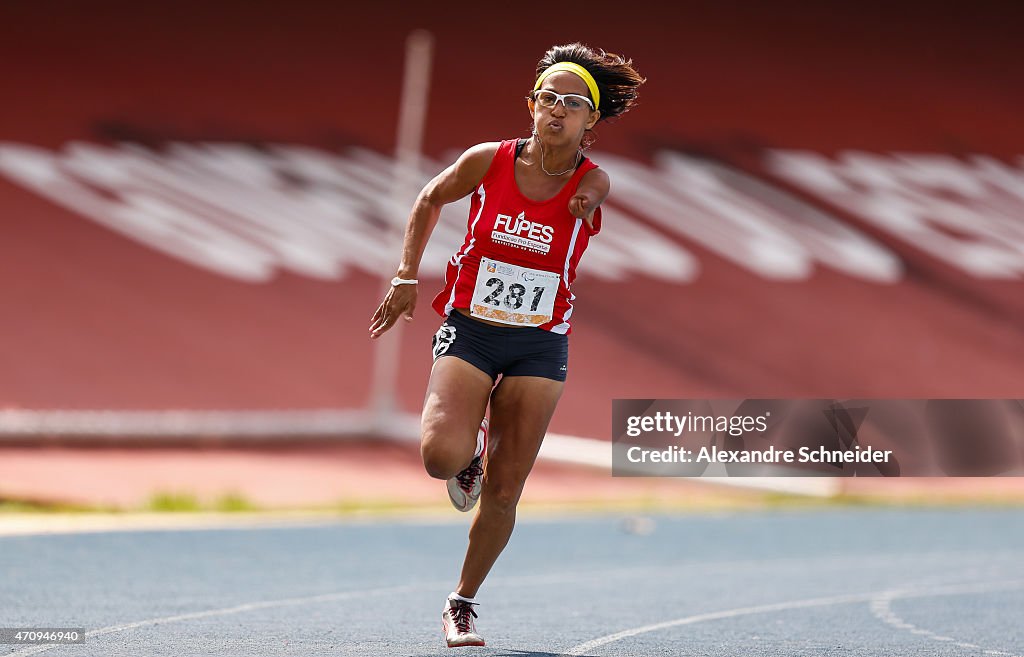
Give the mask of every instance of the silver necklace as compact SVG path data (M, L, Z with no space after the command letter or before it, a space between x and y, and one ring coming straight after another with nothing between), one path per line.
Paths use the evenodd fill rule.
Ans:
M544 164L544 149L540 139L537 139L537 143L541 151L541 163L540 163L542 171L549 176L555 177L563 175L577 168L582 156L582 150L578 150L574 163L571 167L559 173L552 173L547 170Z

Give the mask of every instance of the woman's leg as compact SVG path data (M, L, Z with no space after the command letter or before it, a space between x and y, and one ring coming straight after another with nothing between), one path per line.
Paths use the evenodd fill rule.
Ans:
M425 468L431 477L446 480L454 476L469 465L474 457L477 437L493 385L491 377L470 363L455 356L441 356L433 364L421 418L421 452Z
M565 383L546 378L531 376L503 377L491 395L489 451L478 510L470 529L469 544L457 592L464 597L473 598L499 555L506 545L514 527L516 507Z

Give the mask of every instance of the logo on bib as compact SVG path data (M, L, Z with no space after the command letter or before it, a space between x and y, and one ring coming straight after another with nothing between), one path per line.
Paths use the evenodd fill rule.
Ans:
M497 215L491 237L493 242L500 243L537 253L548 253L551 249L550 245L553 240L554 228L548 225L531 221L525 218L525 211L514 218L510 215L501 214Z

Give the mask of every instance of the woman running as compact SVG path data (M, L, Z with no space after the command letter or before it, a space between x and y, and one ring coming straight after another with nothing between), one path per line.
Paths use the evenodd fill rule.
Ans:
M592 128L601 121L624 114L636 101L638 88L644 81L627 58L576 43L551 48L537 64L535 85L526 100L534 124L530 138L483 143L469 149L423 188L414 204L405 233L401 262L391 288L371 319L370 338L378 338L402 316L411 321L417 298L417 273L424 249L444 205L472 194L467 236L461 248L448 262L444 286L431 305L445 320L433 338L433 363L421 419L421 451L427 473L445 481L454 507L465 512L480 504L469 533L469 543L459 582L445 603L442 620L448 646L483 646L473 620L476 593L512 534L518 503L567 377L568 337L575 296L571 291L577 265L589 241L601 229L601 205L610 190L609 176L582 154L593 140Z

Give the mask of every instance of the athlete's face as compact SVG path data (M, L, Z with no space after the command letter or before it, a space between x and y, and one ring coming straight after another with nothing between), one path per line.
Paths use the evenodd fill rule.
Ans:
M600 117L600 112L591 109L589 104L577 102L570 98L559 100L550 108L532 100L527 101L534 121L535 132L547 142L579 144L586 130L592 128ZM541 85L540 90L553 92L559 94L573 94L590 99L590 94L587 85L580 77L569 71L559 71L548 76Z

